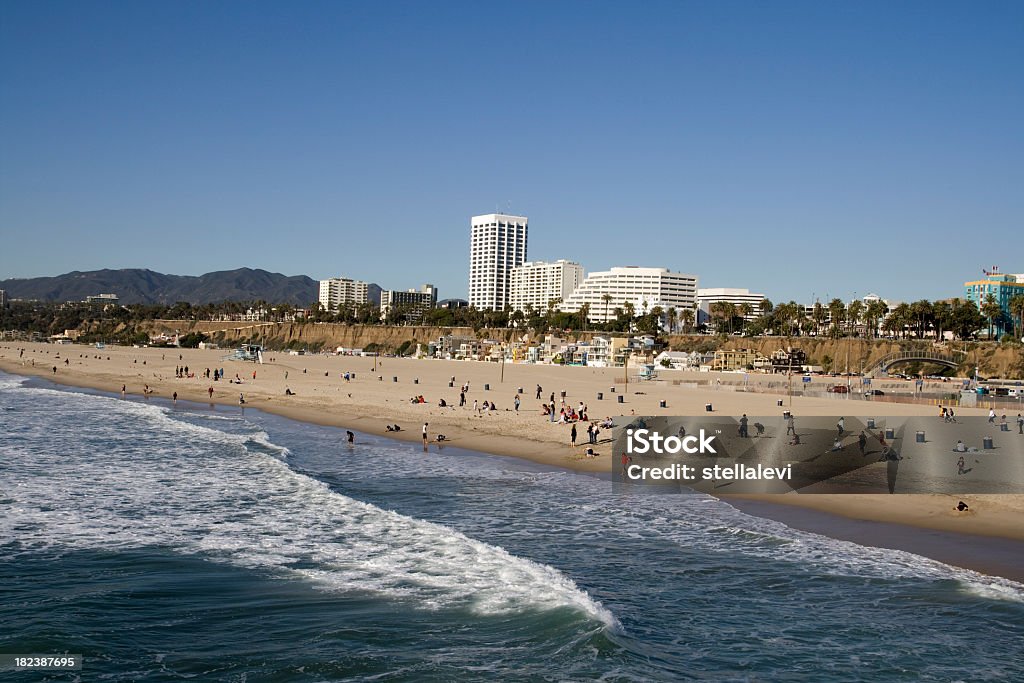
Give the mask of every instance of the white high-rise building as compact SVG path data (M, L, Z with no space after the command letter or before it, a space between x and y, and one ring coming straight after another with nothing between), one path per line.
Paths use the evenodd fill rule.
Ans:
M699 309L697 324L706 324L711 318L710 312L712 304L716 302L728 302L739 308L743 304L748 304L752 307L750 313L743 317L750 322L761 315L760 306L761 301L766 298L763 294L751 293L748 289L732 288L702 288L697 291L697 297ZM740 315L739 310L736 315Z
M469 279L469 304L481 310L502 310L509 301L509 280L511 269L526 262L528 225L527 217L498 214L488 214L471 217L471 245Z
M342 304L354 303L359 304L368 302L368 283L346 278L338 277L320 281L319 292L319 302L323 308L329 311L336 310Z
M583 281L583 269L580 264L565 260L559 260L554 262L535 261L525 263L511 270L509 284L509 305L513 311L524 311L530 304L538 311L545 311L550 301L557 299L564 303Z
M410 289L404 291L396 290L382 290L381 294L380 313L382 319L387 319L389 313L393 307L402 307L410 320L415 321L422 319L424 312L437 306L437 288L428 283L423 285L420 290Z
M669 271L665 268L627 266L615 267L608 271L590 273L572 295L566 299L560 309L566 312L575 312L585 305L589 305L588 321L603 322L615 319L615 308L623 308L625 304L632 304L638 316L658 305L665 311L672 307L679 311L693 307L696 300L697 276Z

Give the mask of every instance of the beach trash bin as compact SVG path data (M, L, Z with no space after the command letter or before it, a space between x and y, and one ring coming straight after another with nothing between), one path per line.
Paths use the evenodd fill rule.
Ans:
M419 382L418 378L414 378L414 384L419 384Z
M603 392L597 392L597 400L603 400Z
M617 398L617 402L621 404L622 403L624 403L624 396L620 395L618 395Z
M1009 424L1005 422L1001 423L1000 424L1000 431L1004 431L1005 432L1009 431Z
M449 389L454 387L454 382L450 381L448 384Z
M777 401L777 405L778 407L782 407L783 405L783 401L782 399L778 399Z
M484 389L485 391L489 391L490 390L490 386L489 383L485 383L487 384L484 384Z
M783 418L785 419L789 419L791 416L791 411L787 410L786 409L783 413Z
M665 400L660 400L659 403L659 407L662 408L666 408L667 406L667 404Z
M560 397L563 398L567 397L566 396L566 391L562 390L560 393Z
M614 386L608 388L610 393L615 393L615 391L616 391Z
M993 437L983 437L983 449L988 450L994 449L993 441Z
M519 394L523 394L524 392L523 387L518 387L517 392Z
M915 437L915 441L918 443L925 443L925 432L923 431L917 431Z
M393 376L393 382L397 383L398 382L398 378L397 376Z
M356 373L352 372L350 376L351 376L351 379L355 379L356 377Z
M874 418L869 418L867 421L867 428L870 429L875 429L876 427L876 422Z
M893 428L886 428L885 431L885 437L887 440L891 440L895 438L895 432Z
M378 381L382 381L383 380L383 376L379 375L378 376Z
M705 411L708 412L713 412L713 406L710 402L705 405Z

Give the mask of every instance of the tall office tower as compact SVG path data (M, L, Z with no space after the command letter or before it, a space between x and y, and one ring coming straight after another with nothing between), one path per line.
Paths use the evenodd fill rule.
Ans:
M512 268L524 264L527 252L528 217L499 214L488 214L471 217L471 245L469 279L469 304L481 310L502 310L509 301L509 279Z

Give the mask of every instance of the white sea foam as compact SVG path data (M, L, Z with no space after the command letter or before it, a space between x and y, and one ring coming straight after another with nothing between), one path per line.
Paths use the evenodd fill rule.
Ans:
M572 607L614 628L615 617L554 568L527 560L444 526L398 514L333 492L323 483L293 471L266 449L284 456L288 450L273 443L265 432L231 434L175 419L159 406L102 397L84 397L95 412L138 438L115 440L109 449L85 450L73 426L49 432L47 449L8 444L3 447L0 490L11 499L0 518L0 539L16 539L20 549L129 549L155 545L240 566L298 577L330 590L381 595L426 609L466 609L482 615Z

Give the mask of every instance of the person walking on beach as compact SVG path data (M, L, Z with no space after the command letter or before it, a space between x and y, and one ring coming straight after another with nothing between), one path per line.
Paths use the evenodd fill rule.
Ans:
M748 419L746 415L747 414L743 414L739 422L739 436L743 438L748 438Z
M514 398L514 409L517 414L519 412L520 404L520 399L517 393Z
M479 413L479 408L478 399L474 399L473 408L473 412L475 413Z
M209 387L208 388L208 394L210 399L212 400L214 390L212 386L211 386Z
M347 441L350 445L354 443L354 434L352 431L348 430L346 432L347 437Z
M863 429L858 437L858 446L862 456L865 455L866 450L867 438Z
M785 435L796 434L795 429L795 421L794 417L791 413L787 419L787 431Z
M991 425L995 423L996 414L993 408L990 408L989 413L988 421Z
M239 405L244 407L245 403L244 394L240 393L239 396Z
M465 406L466 399L465 398L465 393L466 392L462 391L460 392L459 407L461 408Z
M126 392L126 385L123 384L121 390L122 399L125 396Z
M172 402L175 403L176 403L178 395L176 391L172 393Z
M570 446L575 449L577 437L577 430L575 422L571 427L570 438Z
M837 423L838 437L843 437L845 430L845 417L840 417Z
M536 400L540 400L542 391L542 389L541 385L537 384L536 389Z
M1018 426L1018 434L1024 434L1024 416L1019 412L1016 419Z

